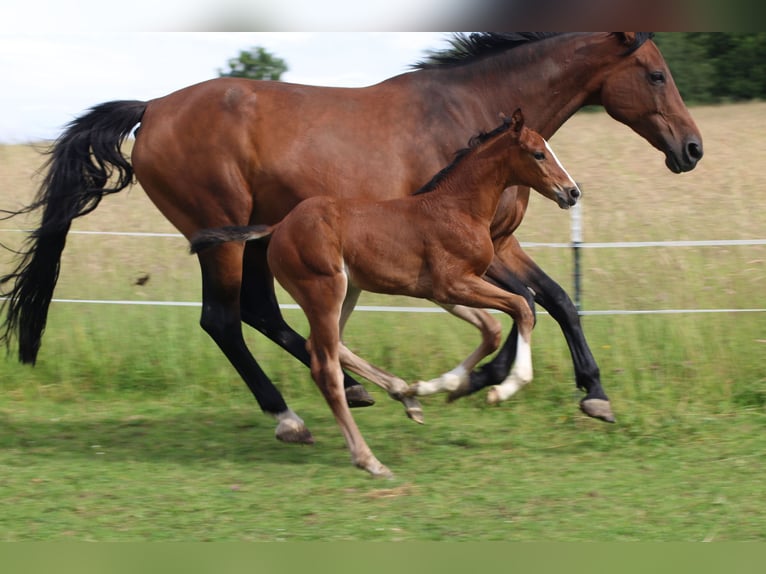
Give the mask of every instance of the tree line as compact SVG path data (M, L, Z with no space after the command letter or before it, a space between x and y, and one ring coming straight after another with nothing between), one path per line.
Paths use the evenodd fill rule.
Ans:
M686 103L714 103L740 101L766 98L766 33L692 32L667 32L655 34L655 40L670 68L680 92Z

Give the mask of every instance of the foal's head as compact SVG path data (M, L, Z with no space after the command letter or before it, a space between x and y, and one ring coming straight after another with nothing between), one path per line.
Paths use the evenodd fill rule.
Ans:
M556 202L564 210L576 204L581 194L578 186L561 164L546 140L540 134L524 126L524 119L520 109L517 109L510 118L506 118L505 122L509 124L509 131L512 137L511 154L514 182L521 185L532 187L544 196Z

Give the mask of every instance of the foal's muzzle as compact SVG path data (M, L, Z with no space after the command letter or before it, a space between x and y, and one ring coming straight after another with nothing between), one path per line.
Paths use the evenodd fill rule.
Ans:
M557 202L560 208L567 209L575 205L581 196L581 192L577 186L562 187L556 194Z

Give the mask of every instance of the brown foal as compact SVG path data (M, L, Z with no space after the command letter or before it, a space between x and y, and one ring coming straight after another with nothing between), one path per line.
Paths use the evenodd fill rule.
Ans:
M200 231L192 240L193 253L226 241L248 241L270 236L267 261L276 278L304 310L310 325L309 345L312 376L327 401L345 437L354 464L377 476L391 476L390 471L375 457L359 431L344 398L342 366L354 370L363 362L341 343L342 326L352 305L343 306L350 285L356 293L361 290L431 299L442 304L497 309L510 315L519 327L517 359L508 380L498 386L518 387L532 380L530 338L534 323L533 313L525 298L495 286L481 278L495 256L489 228L503 190L512 185L529 185L564 208L575 204L580 194L577 185L556 158L544 138L526 127L520 109L492 132L475 137L467 148L457 154L455 160L414 196L385 201L343 200L328 196L311 197L298 205L278 225L217 228ZM386 389L398 399L409 393L405 382ZM499 336L486 352L497 347Z

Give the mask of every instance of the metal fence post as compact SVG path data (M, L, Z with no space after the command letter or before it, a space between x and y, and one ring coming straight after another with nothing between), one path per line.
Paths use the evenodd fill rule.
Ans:
M581 256L581 245L583 240L582 231L582 196L579 201L570 209L571 213L571 240L573 252L573 260L574 302L579 314L582 310L581 275L580 254ZM582 186L578 183L578 187L582 190Z

